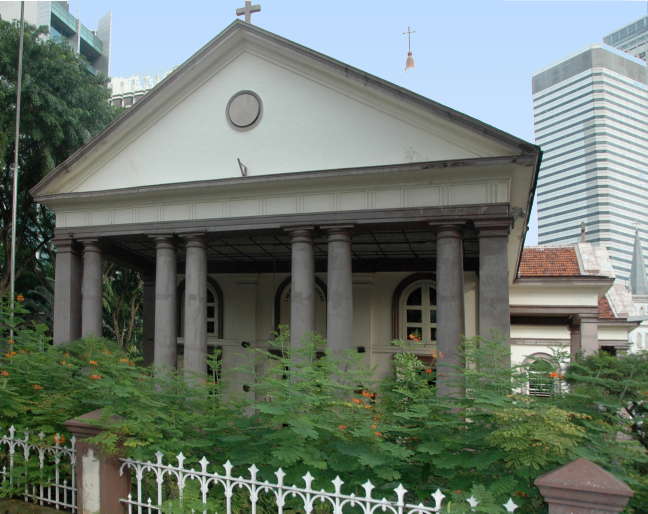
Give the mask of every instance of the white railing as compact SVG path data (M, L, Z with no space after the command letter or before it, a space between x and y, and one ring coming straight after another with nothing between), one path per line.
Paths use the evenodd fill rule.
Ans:
M431 495L434 505L415 504L407 503L406 495L407 491L401 484L394 489L395 499L374 498L372 493L375 486L369 481L363 484L364 495L346 494L342 492L343 481L338 476L332 481L333 491L312 488L314 477L308 472L302 478L304 486L284 484L285 473L280 468L275 472L276 482L264 481L257 477L259 469L253 465L248 470L249 478L232 476L233 465L228 461L223 465L225 474L208 471L209 462L204 456L199 462L200 470L184 468L185 457L181 452L177 457L177 466L163 464L163 453L157 452L156 462L122 459L121 474L127 469L134 473L136 493L120 500L128 507L128 513L149 514L161 512L165 502L175 499L175 508L186 499L188 504L181 512L201 512L205 514L223 511L229 514L240 512L267 512L270 508L279 514L286 512L298 512L313 513L317 506L327 506L326 512L340 514L350 510L364 514L387 512L395 514L424 514L441 512L445 496L439 489ZM196 497L189 501L186 492L189 481L194 481L197 486ZM513 512L519 507L509 498L508 502L502 505L503 511ZM466 500L472 512L477 512L478 499L471 497ZM144 493L146 486L152 487L153 499ZM176 512L171 508L166 508L164 512ZM240 506L242 501L244 510Z
M22 497L24 501L77 513L76 502L75 465L75 437L71 438L69 446L61 445L62 437L58 435L54 436L54 446L45 445L45 436L42 432L31 442L29 433L25 431L23 439L17 438L15 428L11 425L7 435L0 437L0 487L7 496Z

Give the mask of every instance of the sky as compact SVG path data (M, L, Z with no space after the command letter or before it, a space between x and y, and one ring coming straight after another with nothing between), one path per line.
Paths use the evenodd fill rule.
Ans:
M594 43L600 43L605 35L645 15L648 9L647 1L419 0L257 0L263 11L253 15L253 24L416 92L529 141L534 142L531 90L531 78L534 73ZM108 11L112 11L111 76L154 75L180 64L234 20L236 8L243 6L245 0L70 0L70 9L88 28L95 29L97 20ZM402 33L412 26L412 48L416 69L404 71L408 40ZM537 222L534 208L526 244L537 244Z

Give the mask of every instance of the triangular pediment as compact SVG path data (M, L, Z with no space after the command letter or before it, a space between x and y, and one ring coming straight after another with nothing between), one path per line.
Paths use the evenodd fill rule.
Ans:
M241 177L240 160L251 176L408 163L516 155L525 150L524 142L466 116L245 23L235 22L164 81L110 127L46 177L33 191L37 197L70 193L108 190ZM238 92L253 91L260 100L260 113L252 127L243 129L235 127L227 114L229 102ZM233 115L249 116L245 105Z

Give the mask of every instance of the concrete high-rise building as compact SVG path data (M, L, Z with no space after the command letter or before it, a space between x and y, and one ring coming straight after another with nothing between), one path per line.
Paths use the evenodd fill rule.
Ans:
M165 72L154 75L135 75L128 77L114 77L110 79L111 99L111 104L117 107L130 108L151 89L157 85L161 81L175 68Z
M648 253L648 79L646 63L623 51L604 45L595 45L535 74L532 83L536 142L542 147L544 154L537 187L540 244L569 244L579 240L582 230L586 231L586 241L603 245L608 248L618 278L627 283L630 276L635 230L639 230L644 255Z
M87 61L89 70L95 74L99 72L109 76L110 59L111 13L109 12L98 21L96 30L91 30L81 23L79 19L72 15L69 10L69 5L67 1L37 1L33 2L25 2L25 22L37 26L47 26L50 39L67 44L78 54L82 55ZM0 3L0 18L6 21L20 20L20 1L9 1Z
M629 53L645 61L648 60L648 15L614 32L603 38L604 43Z

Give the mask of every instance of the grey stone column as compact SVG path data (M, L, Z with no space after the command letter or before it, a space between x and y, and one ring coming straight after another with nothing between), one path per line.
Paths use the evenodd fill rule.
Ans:
M597 353L599 349L598 332L598 320L596 316L580 316L581 323L580 326L580 350L584 356L592 355Z
M328 234L327 296L327 346L332 355L338 357L353 347L353 304L352 261L351 225L341 226L321 227L327 230Z
M581 350L581 334L580 319L576 316L571 320L570 329L570 361L573 362L575 361L576 357Z
M154 361L154 348L155 326L155 276L143 275L143 303L142 307L143 319L142 350L144 365L152 365Z
M154 237L156 244L155 310L154 347L154 366L161 368L175 369L177 361L177 288L176 268L177 264L175 243L171 235Z
M288 229L292 237L291 241L292 249L291 274L291 315L290 328L291 348L297 349L302 347L305 336L315 331L315 293L314 254L312 235L312 227L300 227Z
M82 290L82 337L94 336L98 337L102 337L102 274L103 270L102 263L102 253L97 239L81 240L83 247L83 267Z
M460 374L459 369L463 364L461 349L462 337L464 333L463 238L460 225L441 225L437 227L436 244L436 280L437 302L437 350L438 356L436 374L437 395L442 396L456 396L462 393L463 387L460 381Z
M56 253L55 268L53 339L53 344L59 344L78 339L81 335L81 285L82 263L81 258L77 244L71 239L55 239Z
M479 231L479 335L483 338L488 340L501 341L508 346L510 345L510 315L509 292L508 259L507 252L509 228L511 224L507 221L499 222L476 222L475 225ZM510 367L510 351L502 364Z
M207 290L207 250L205 234L192 234L184 236L186 243L185 294L184 313L184 374L186 378L190 379L205 375L207 370L206 364L207 354L206 308Z

